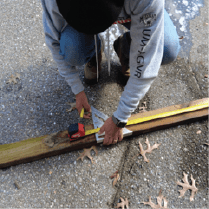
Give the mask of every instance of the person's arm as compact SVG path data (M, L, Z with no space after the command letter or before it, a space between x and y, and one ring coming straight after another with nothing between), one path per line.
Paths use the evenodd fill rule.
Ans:
M130 77L127 83L121 96L117 110L113 114L117 119L123 122L126 122L138 105L140 100L142 99L149 89L154 80L157 76L161 65L163 55L164 41L164 1L154 0L149 1L145 0L136 1L137 5L131 5L134 9L131 13L131 22L130 35L132 39L130 49ZM152 21L151 26L145 25L150 20ZM149 20L145 20L148 16Z
M65 79L71 88L72 92L76 95L76 107L80 115L81 110L84 106L85 111L91 112L91 108L87 100L87 98L84 91L84 87L79 77L79 73L75 67L76 66L72 66L64 60L63 56L59 54L60 48L60 41L59 43L61 33L64 29L66 27L67 23L60 13L59 12L57 5L55 0L41 0L42 5L43 9L43 15L42 19L43 23L45 37L45 41L47 46L50 50L52 54L54 60L57 64L60 75L65 78ZM84 118L90 118L90 113L83 115Z
M71 66L70 64L65 61L63 56L59 54L60 48L60 44L59 40L61 31L58 31L61 30L66 24L66 22L60 14L54 0L50 1L46 1L42 0L43 14L42 18L44 30L45 37L45 41L47 46L50 50L52 54L54 60L57 64L60 75L65 78L65 79L71 88L73 93L76 95L81 92L84 91L84 87L79 77L79 73L75 66ZM60 27L58 30L58 25Z

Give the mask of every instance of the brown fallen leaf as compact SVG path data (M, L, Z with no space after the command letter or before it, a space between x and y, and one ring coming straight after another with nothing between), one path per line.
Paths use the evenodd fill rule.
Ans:
M192 190L190 198L190 201L193 201L194 199L195 192L199 191L198 190L195 185L195 180L193 178L192 173L191 175L192 185L189 184L188 179L188 174L186 174L183 172L184 177L182 178L184 179L182 179L184 183L178 182L180 181L176 182L178 186L179 185L183 187L183 189L178 191L180 192L180 194L179 198L183 197L186 191L190 189L191 190Z
M121 202L122 203L117 203L116 209L117 208L123 207L121 208L124 209L126 205L126 207L128 209L129 209L128 203L129 204L127 199L126 197L124 202L124 199L121 197L120 196Z
M66 109L66 112L70 112L75 109L76 109L76 103L72 103L68 102L65 104L71 105L71 108L70 109Z
M154 209L167 208L168 201L166 199L162 194L162 190L160 190L159 195L157 198L157 202L158 204L157 205L152 202L151 200L151 196L149 196L149 202L143 202L143 204L145 204L149 205ZM162 206L162 199L164 202L164 206Z
M52 171L49 171L50 176L52 173Z
M146 107L139 107L139 113L147 112L146 111Z
M119 174L116 174L116 178L115 176L113 183L113 186L115 186L115 185L120 178Z
M19 191L20 187L17 181L14 182L15 187L16 187Z
M146 101L141 103L146 107L148 107L146 105Z
M116 177L118 173L118 170L110 176L111 179Z
M141 103L145 106L139 107L139 113L141 113L146 112L146 108L147 108L146 104L146 100L145 102Z
M199 130L195 133L198 134L202 133L201 132L201 130Z
M10 76L10 79L5 83L10 83L11 85L12 81L15 85L17 83L16 79L18 78L20 81L20 74L18 73L17 72L15 76L13 75Z
M147 157L145 155L146 153L150 153L153 151L151 150L157 149L160 144L155 144L152 146L151 147L148 139L147 137L145 142L147 145L147 150L144 150L142 145L139 140L139 144L140 150L139 156L140 154L144 157L144 161L147 162L149 162L149 158L148 160Z
M97 146L92 146L92 147L88 149L84 149L84 152L83 153L79 153L80 155L77 159L77 160L81 159L83 162L83 160L85 156L89 158L90 159L92 163L94 163L93 160L93 158L91 156L91 150L93 149L95 152L97 156L98 153L96 147Z

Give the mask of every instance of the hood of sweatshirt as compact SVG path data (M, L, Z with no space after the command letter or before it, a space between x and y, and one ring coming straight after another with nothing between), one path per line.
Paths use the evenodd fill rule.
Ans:
M112 25L117 19L124 5L124 0L56 0L58 8L60 12L69 25L75 29L79 32L87 34L97 34L104 31Z

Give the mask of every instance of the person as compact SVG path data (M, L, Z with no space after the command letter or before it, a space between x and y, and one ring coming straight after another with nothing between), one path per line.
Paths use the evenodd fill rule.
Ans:
M176 59L181 47L179 41L176 29L173 23L164 7L164 0L41 0L43 11L43 24L46 44L51 51L54 60L56 61L60 75L64 77L76 97L76 107L79 113L83 107L88 113L83 118L90 118L91 114L91 109L76 67L85 65L84 69L85 81L88 84L92 84L97 83L97 78L101 69L101 56L103 49L103 45L99 33L103 32L107 29L114 23L122 23L129 31L120 36L114 43L114 48L120 60L122 67L121 73L127 79L127 83L121 96L117 109L110 118L107 119L101 128L99 134L105 132L104 145L114 144L123 139L122 132L132 112L136 109L139 102L144 96L157 76L161 65L169 64Z

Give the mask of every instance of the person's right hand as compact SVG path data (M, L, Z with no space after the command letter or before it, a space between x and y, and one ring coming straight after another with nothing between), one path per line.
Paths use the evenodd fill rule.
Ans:
M83 118L90 119L91 115L91 108L88 102L86 95L84 91L81 92L76 95L76 108L78 111L80 116L80 114L83 107L84 109L84 111L88 112L88 114L84 114Z

